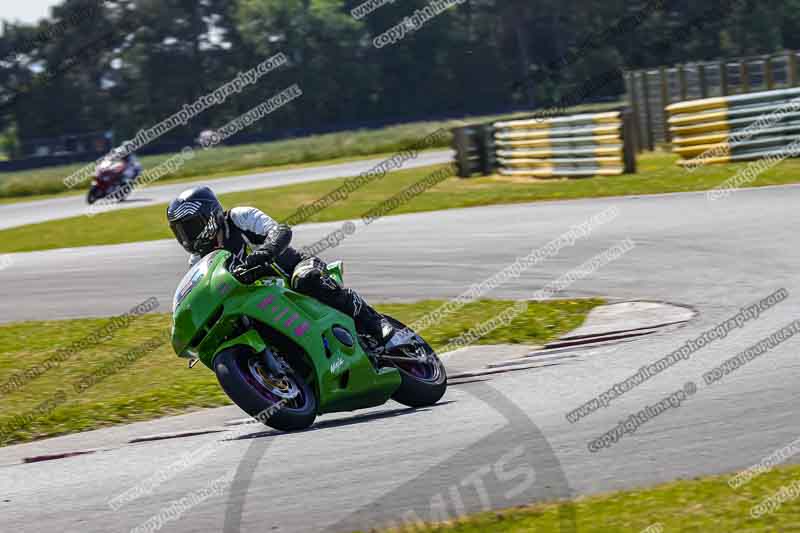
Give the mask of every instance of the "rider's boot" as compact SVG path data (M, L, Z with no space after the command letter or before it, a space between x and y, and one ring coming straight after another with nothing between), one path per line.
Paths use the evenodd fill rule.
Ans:
M379 313L365 302L354 316L357 330L369 336L375 343L369 347L374 350L381 350L392 337L395 332L395 328L388 319Z

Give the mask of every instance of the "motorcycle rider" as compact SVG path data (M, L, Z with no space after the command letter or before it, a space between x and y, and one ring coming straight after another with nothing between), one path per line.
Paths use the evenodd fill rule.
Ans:
M121 173L121 178L124 185L132 182L141 174L143 168L137 157L133 153L129 153L124 150L118 148L112 151L110 159L112 161L119 161L125 164L123 171Z
M133 154L128 154L121 159L126 163L126 167L123 173L123 179L127 182L131 182L135 180L141 174L142 170L142 166L137 157Z
M167 208L167 216L170 227L178 241L191 255L189 261L192 265L213 250L224 249L233 254L228 269L241 283L250 284L274 271L289 279L292 290L312 297L352 317L359 333L365 333L376 343L369 346L374 350L384 346L394 333L394 328L386 319L363 300L354 290L344 287L328 274L325 262L290 246L292 231L289 226L278 223L257 208L251 207L238 207L225 211L213 191L207 187L197 187L185 191L172 201Z

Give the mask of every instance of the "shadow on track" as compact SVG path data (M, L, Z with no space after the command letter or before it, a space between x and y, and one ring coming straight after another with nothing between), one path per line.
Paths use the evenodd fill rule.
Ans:
M447 401L425 408L405 408L353 416L345 419L334 420L318 422L308 429L291 433L286 433L275 430L262 431L237 437L230 440L243 440L267 437L279 437L283 435L308 433L327 429L350 426L363 423L371 422L375 420L385 419L414 414L427 412L434 408L452 403L454 401Z
M507 424L464 449L455 450L444 460L357 509L349 512L334 523L324 528L325 533L370 529L388 525L398 525L415 528L419 520L453 517L452 509L456 517L485 508L506 508L538 501L562 500L558 510L559 533L575 533L577 529L575 506L570 500L573 494L557 456L542 432L529 416L499 390L483 382L461 389L505 420ZM254 435L238 467L229 491L223 533L240 533L242 516L255 471L274 439L256 437L278 435L277 431L264 435ZM307 431L343 426L431 410L402 409L360 416L348 419L321 423ZM466 492L463 487L481 483L479 491ZM324 529L308 525L307 531ZM442 484L446 478L450 483Z

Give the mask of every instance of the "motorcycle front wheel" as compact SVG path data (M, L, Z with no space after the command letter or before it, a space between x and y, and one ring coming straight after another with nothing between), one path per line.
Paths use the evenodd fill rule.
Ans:
M92 186L88 192L87 197L87 201L90 205L94 203L103 196L100 191L96 186Z
M235 347L218 353L212 366L223 389L233 402L248 414L270 427L283 431L296 431L308 428L314 423L317 412L317 399L310 385L293 368L285 368L286 374L283 378L277 379L269 373L262 354L257 354L245 347Z

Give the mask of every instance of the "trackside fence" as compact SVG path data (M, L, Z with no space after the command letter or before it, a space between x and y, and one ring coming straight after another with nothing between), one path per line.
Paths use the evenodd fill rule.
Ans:
M672 140L673 151L680 156L679 165L690 167L760 159L772 155L785 152L788 146L800 138L800 87L731 96L701 99L672 104L666 107Z
M627 71L625 75L627 99L634 112L637 123L637 146L652 151L657 145L671 143L670 126L665 108L672 104L693 100L740 95L791 88L800 86L800 75L798 69L800 51L786 50L774 54L696 62L634 71Z

